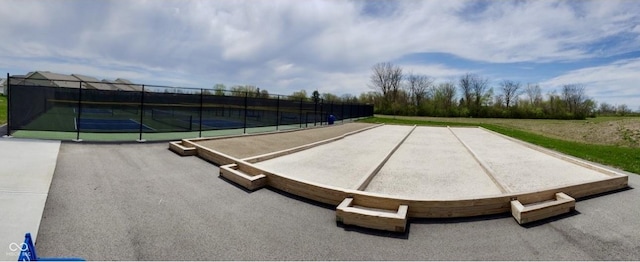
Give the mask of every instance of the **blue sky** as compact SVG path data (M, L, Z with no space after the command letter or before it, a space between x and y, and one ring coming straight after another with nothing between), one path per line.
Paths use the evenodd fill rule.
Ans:
M90 75L102 79L126 78L140 83L208 88L219 82L226 85L251 84L274 93L288 94L301 89L356 95L369 91L369 76L374 63L389 61L401 66L408 72L428 75L438 82L453 81L465 73L474 73L489 78L494 88L504 79L540 85L545 93L560 89L563 84L585 84L587 95L599 102L626 104L634 110L640 109L640 1L506 1L438 1L434 0L380 1L298 1L294 0L244 1L165 1L100 1L58 0L54 1L2 0L0 6L0 72L20 75L36 70Z

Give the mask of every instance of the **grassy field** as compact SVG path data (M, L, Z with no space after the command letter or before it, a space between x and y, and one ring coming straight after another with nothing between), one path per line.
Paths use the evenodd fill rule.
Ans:
M363 120L365 122L395 124L441 126L479 126L531 143L584 159L619 168L633 173L640 174L640 146L637 142L640 138L640 118L608 117L603 117L579 121L575 120L536 120L514 119L487 119L453 118L409 117L377 116Z
M7 100L6 96L2 95L0 95L0 125L2 125L6 123L7 121Z

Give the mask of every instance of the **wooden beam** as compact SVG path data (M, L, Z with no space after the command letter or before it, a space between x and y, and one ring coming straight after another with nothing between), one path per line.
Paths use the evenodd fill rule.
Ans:
M536 203L524 204L517 200L511 201L511 212L513 216L519 224L524 224L540 220L567 213L571 211L575 208L575 199L561 192L555 194L555 199Z

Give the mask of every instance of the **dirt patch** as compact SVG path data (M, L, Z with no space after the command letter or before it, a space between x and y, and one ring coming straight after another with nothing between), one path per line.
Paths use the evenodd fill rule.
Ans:
M325 127L307 129L296 131L261 135L237 137L233 138L212 140L197 142L200 145L226 154L238 158L245 158L287 149L339 136L357 130L372 126L374 124L362 123L345 123L347 124L336 125Z
M455 122L475 124L485 123L498 125L517 129L558 139L591 144L609 145L629 147L640 147L640 117L604 117L590 118L586 120L551 120L545 119L541 120L535 119L502 119L480 118L476 119L472 118L446 118L424 117L397 117L402 118L431 121L450 122Z

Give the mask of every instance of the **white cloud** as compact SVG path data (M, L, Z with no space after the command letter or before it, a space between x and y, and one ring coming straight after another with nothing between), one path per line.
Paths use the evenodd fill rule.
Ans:
M27 71L48 68L52 71L81 70L74 72L106 78L118 73L135 72L131 78L150 83L180 81L208 88L215 83L238 84L253 84L284 93L290 93L294 90L320 88L335 92L357 94L367 90L370 68L375 63L397 59L407 54L431 52L447 53L462 58L492 63L572 61L596 55L610 55L628 51L640 45L638 25L640 18L640 6L633 1L488 1L485 8L476 8L473 1L396 1L373 7L367 1L308 1L286 0L260 1L140 1L60 1L0 0L0 61L11 61L2 64L2 68L14 70L18 68ZM436 64L407 64L405 69L443 79L464 73L459 69ZM595 46L612 37L628 38L617 45L608 44L598 53L591 52Z
M636 108L640 107L640 76L640 58L636 58L616 62L605 65L574 70L540 83L540 85L548 90L560 90L561 85L570 84L584 84L588 96L592 97L599 102L606 102L612 104L626 104L632 108Z

